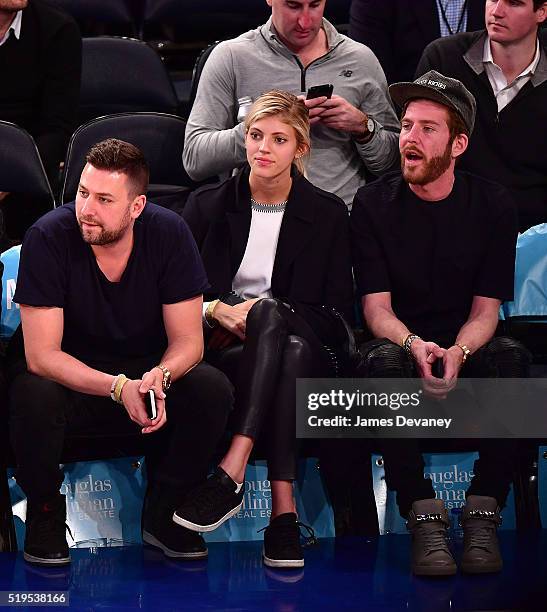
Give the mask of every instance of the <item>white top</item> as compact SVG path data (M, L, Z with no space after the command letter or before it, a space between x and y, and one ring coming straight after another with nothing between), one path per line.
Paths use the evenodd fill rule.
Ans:
M252 215L248 239L245 252L239 268L232 282L232 290L245 300L258 297L262 298L271 297L271 280L280 230L286 203L274 204L260 204L251 199ZM203 321L208 325L204 314L210 302L203 302Z
M533 60L514 80L511 84L508 84L505 76L502 70L493 60L489 38L487 37L485 43L483 55L483 61L487 74L490 83L496 98L499 112L511 102L526 83L531 79L540 60L540 46L538 40L536 46L536 52Z
M0 40L0 47L6 42L9 37L11 30L14 34L17 39L21 38L20 37L22 17L22 9L16 13L16 14L10 26L4 35Z
M273 205L265 205L252 202L252 215L249 235L244 255L239 268L232 282L232 289L244 299L261 298L271 297L271 279L280 230L285 208L285 204Z

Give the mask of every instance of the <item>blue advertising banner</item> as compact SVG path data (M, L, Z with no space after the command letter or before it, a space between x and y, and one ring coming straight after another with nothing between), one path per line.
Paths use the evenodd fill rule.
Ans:
M13 302L13 296L15 292L20 252L21 246L19 245L7 250L0 255L0 259L4 265L4 269L2 277L2 303L0 325L0 338L5 339L9 339L19 324L20 320L19 306Z
M146 485L143 457L128 457L106 461L84 462L64 465L65 476L60 492L66 495L67 509L67 522L73 537L68 536L69 547L116 546L141 543L141 511ZM257 532L263 527L267 526L271 512L271 490L265 461L258 461L248 466L246 474L244 502L241 511L215 531L204 535L206 540L212 542L258 540L263 539L263 534ZM316 459L307 459L300 462L298 479L296 486L297 507L300 521L313 527L317 537L334 537L334 523L332 509L325 496ZM12 476L9 485L19 548L23 547L26 510L26 497Z

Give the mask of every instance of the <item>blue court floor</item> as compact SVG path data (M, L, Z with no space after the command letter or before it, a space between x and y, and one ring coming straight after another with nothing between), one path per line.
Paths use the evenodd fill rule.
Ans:
M451 578L419 579L409 575L409 539L408 535L388 535L375 540L357 538L327 539L306 550L306 567L300 571L271 570L263 567L260 559L261 543L255 542L210 544L209 560L204 562L176 562L168 560L157 550L145 547L72 549L73 564L66 569L46 569L29 566L23 561L21 553L0 553L0 591L69 591L70 610L153 610L157 612L184 610L276 611L289 612L300 610L329 611L349 610L442 612L447 611L528 611L541 612L547 610L547 530L533 536L524 536L505 530L500 536L506 566L501 574L484 576L456 576ZM460 552L461 544L456 543L456 553Z

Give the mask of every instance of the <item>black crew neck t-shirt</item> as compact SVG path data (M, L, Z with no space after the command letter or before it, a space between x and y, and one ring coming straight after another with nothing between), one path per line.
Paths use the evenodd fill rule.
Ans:
M14 301L20 304L62 308L64 320L62 350L91 366L98 368L106 364L153 355L161 355L167 347L167 338L163 322L162 305L176 303L202 294L208 284L200 256L191 233L184 220L171 211L148 202L134 225L134 244L127 265L119 282L110 282L101 271L91 248L82 238L75 215L75 204L71 203L60 207L46 214L29 229L23 242Z
M463 172L457 172L453 189L447 198L436 202L423 201L412 192L399 173L392 173L361 189L357 194L351 216L354 269L359 295L390 291L394 313L412 332L446 347L452 345L460 329L468 319L474 295L509 301L513 296L515 254L517 231L515 206L508 191L500 185Z

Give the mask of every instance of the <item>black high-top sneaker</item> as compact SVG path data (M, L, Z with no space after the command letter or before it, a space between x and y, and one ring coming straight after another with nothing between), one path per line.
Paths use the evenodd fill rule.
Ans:
M415 500L409 514L406 528L412 533L412 571L415 575L434 576L444 576L456 574L457 566L448 546L447 537L447 530L449 525L448 514L442 500L433 499Z
M497 536L497 528L501 523L500 510L496 499L491 497L471 495L467 497L461 520L464 533L464 546L461 565L462 571L471 574L497 572L501 571L503 564Z
M69 551L66 536L66 506L65 495L59 495L44 503L38 504L30 502L27 506L26 530L24 550L24 558L27 562L39 565L49 566L64 565L70 563Z

